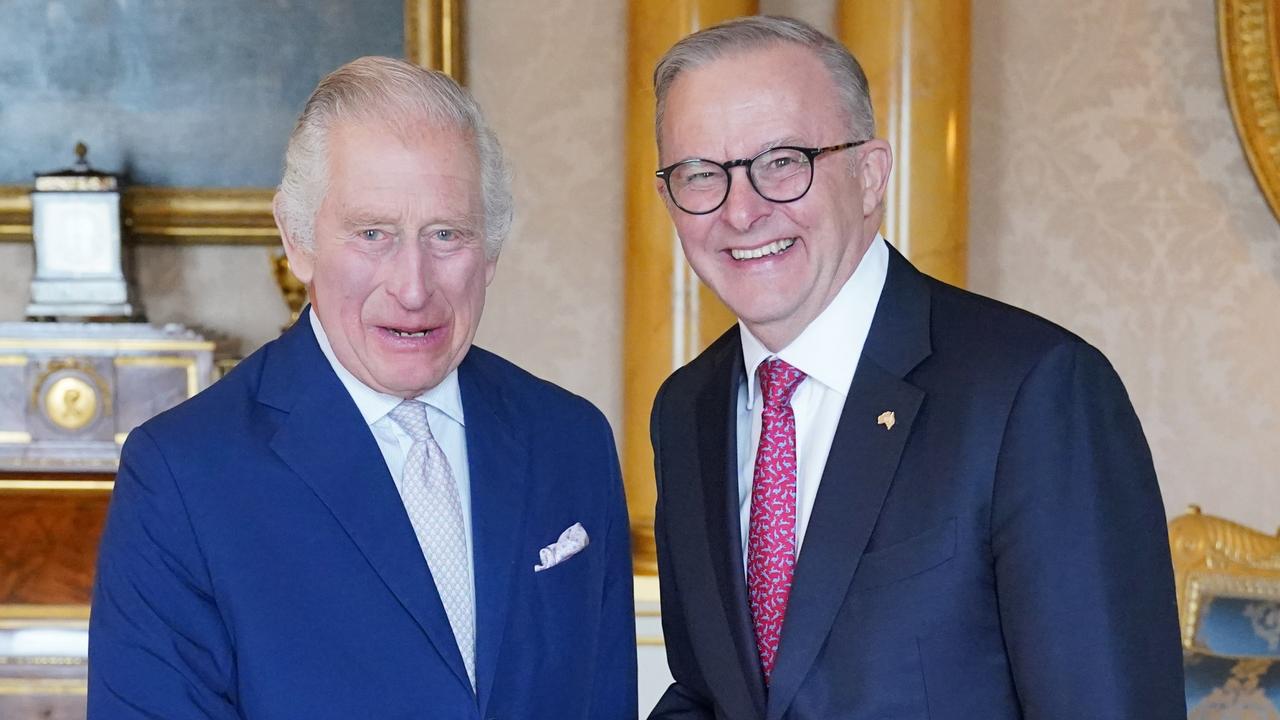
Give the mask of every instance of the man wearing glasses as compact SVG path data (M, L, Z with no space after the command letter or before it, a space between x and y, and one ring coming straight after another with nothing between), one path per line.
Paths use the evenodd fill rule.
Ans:
M665 383L655 400L651 429L658 483L656 523L665 636L673 683L651 718L863 719L1170 718L1185 716L1176 609L1162 503L1147 444L1124 389L1105 357L1078 337L1039 318L920 275L879 233L892 150L875 132L865 75L844 46L799 21L755 16L702 30L668 50L655 71L660 168L656 179L692 268L739 317L739 323Z

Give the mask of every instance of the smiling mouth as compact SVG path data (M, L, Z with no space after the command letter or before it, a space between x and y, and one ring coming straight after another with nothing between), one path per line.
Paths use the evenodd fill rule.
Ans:
M437 330L437 328L415 330L395 328L393 327L385 326L382 328L395 337L404 338L421 338L429 336Z
M783 238L772 242L759 248L749 249L731 249L730 253L734 260L742 261L783 254L797 242L797 238Z

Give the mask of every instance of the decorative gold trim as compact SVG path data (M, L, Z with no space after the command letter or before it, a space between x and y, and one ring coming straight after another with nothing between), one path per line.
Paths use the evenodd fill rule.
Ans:
M465 0L405 0L404 13L405 54L407 59L416 64L446 73L461 84L466 84L464 21Z
M271 210L273 190L266 188L173 188L137 186L125 188L121 200L125 226L132 242L181 245L212 244L245 245L277 245L280 241ZM464 83L464 0L404 0L404 28L406 55L412 62L443 71ZM31 242L31 185L6 185L0 187L0 241Z
M1218 517L1202 514L1198 506L1192 505L1189 512L1169 522L1169 538L1173 564L1184 648L1191 649L1207 592L1211 590L1240 596L1273 599L1280 596L1280 539Z
M9 665L78 667L87 665L87 658L71 656L20 656L12 657L0 656L0 666Z
M625 480L634 570L637 575L657 575L657 560L653 516L656 497L653 456L649 440L650 414L656 391L670 373L694 357L734 322L733 314L691 273L662 200L656 191L654 172L659 165L654 136L654 101L652 79L654 64L674 43L687 34L722 21L759 12L759 0L695 0L691 2L671 2L667 0L633 0L627 4L627 32L625 148L625 246L623 405L620 457Z
M67 480L21 479L0 479L0 493L9 492L43 491L66 492L100 492L111 493L114 487L114 481ZM0 617L5 617L5 608L14 606L0 606Z
M884 234L920 270L946 282L963 287L967 278L968 194L968 144L970 107L971 3L951 0L839 0L836 10L836 36L856 53L869 81L878 132L892 145L894 160L885 202Z
M1214 599L1221 597L1237 598L1275 602L1280 598L1280 578L1262 578L1245 576L1191 572L1186 579L1186 613L1182 623L1182 642L1185 649L1204 650L1194 647L1200 624Z
M102 416L109 416L113 414L112 396L111 387L92 364L77 358L57 358L49 361L33 385L30 398L31 411L41 411L41 395L47 395L49 388L45 388L46 381L56 373L63 371L70 371L89 377L93 382L96 390L102 397ZM50 411L50 407L44 406L44 415L56 425L65 429L79 429L65 426Z
M5 629L17 629L33 625L65 627L83 627L90 614L90 606L85 604L50 605L14 604L0 604L0 621L6 621ZM59 621L55 626L50 621Z
M33 441L30 433L23 431L0 431L0 444L29 444Z
M1269 0L1217 0L1220 49L1227 94L1236 128L1249 163L1257 181L1273 213L1280 219L1280 83L1274 51L1280 41L1277 31L1277 4Z
M63 338L29 339L0 338L0 349L32 351L102 351L108 352L133 351L167 352L200 351L215 351L215 343L211 341L182 340L78 339Z
M28 357L20 355L0 355L0 366L12 366L25 367L29 361Z
M160 367L177 367L186 369L188 397L193 397L199 390L199 381L197 364L194 358L188 357L164 356L119 356L114 359L115 366Z
M655 646L660 647L665 646L665 642L663 636L637 636L637 646Z
M0 678L0 696L39 696L62 695L87 695L87 679L49 678Z

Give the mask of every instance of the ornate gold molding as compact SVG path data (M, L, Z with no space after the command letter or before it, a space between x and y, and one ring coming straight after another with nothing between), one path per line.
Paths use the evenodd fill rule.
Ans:
M1220 48L1227 95L1239 137L1256 179L1274 214L1280 219L1280 80L1275 49L1280 43L1280 3L1275 0L1217 0Z
M885 203L884 231L887 239L923 272L963 288L967 277L968 192L968 142L970 106L971 3L948 0L841 0L837 5L837 34L859 59L868 77L876 116L877 134L889 141L895 155Z
M1222 518L1202 514L1199 507L1193 505L1188 513L1176 518L1169 523L1169 534L1184 647L1190 649L1193 645L1196 627L1207 600L1218 595L1272 599L1280 595L1280 537L1269 535Z
M404 14L405 54L407 59L416 64L442 71L462 84L466 83L464 18L465 0L405 0Z
M621 453L630 518L634 565L637 575L657 575L657 562L653 528L656 491L649 435L649 419L654 397L664 378L693 358L734 322L734 317L712 292L698 280L686 262L665 207L656 190L654 172L659 166L653 126L654 111L653 68L664 52L685 35L724 20L758 12L758 0L693 0L684 3L661 0L633 0L628 6L626 165L626 238L623 443Z
M82 492L110 494L114 487L114 481L108 480L65 480L41 478L22 479L18 478L0 478L0 494L8 492ZM4 606L0 606L0 618L4 617Z
M269 188L172 188L139 186L125 189L122 199L125 228L134 243L176 244L278 245L279 239L271 209L273 190ZM404 28L406 57L416 63L445 72L464 82L465 34L463 24L465 0L404 0ZM30 185L0 185L0 241L31 242L31 220Z

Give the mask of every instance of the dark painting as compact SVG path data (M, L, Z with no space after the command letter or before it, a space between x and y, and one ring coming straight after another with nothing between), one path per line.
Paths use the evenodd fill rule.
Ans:
M323 75L352 58L370 54L404 56L404 0L0 0L0 184L30 184L33 172L63 168L74 162L73 145L82 139L90 148L89 159L97 169L126 174L132 183L179 187L272 187L278 182L284 147L294 121L311 89Z

